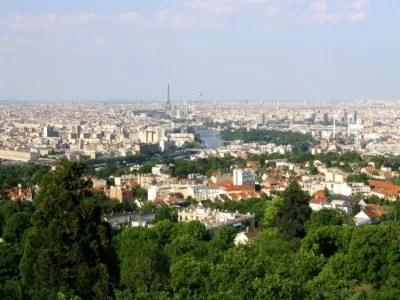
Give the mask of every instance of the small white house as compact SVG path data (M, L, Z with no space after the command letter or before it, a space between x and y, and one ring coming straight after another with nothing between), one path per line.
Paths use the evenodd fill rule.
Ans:
M379 223L380 219L377 214L373 211L368 209L361 211L354 217L354 219L356 226L359 226L369 224L374 224Z
M256 229L254 230L241 232L237 234L234 240L234 244L237 246L239 245L243 245L247 244L250 240L256 237L262 230L263 229Z

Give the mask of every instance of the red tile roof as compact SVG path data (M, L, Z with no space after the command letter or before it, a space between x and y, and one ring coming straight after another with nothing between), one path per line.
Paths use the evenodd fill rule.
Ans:
M362 211L371 219L378 217L378 215L372 210L367 209Z
M326 200L322 199L312 199L310 202L310 204L317 204L321 205L326 203Z
M246 185L236 185L228 184L224 183L226 184L219 184L223 190L224 189L226 191L254 191L254 188L250 185L244 184Z

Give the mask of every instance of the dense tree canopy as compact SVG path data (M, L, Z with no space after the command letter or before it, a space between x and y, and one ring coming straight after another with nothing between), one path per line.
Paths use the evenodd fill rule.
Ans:
M299 237L301 238L305 236L305 224L310 217L311 213L311 208L309 207L310 195L302 190L298 184L298 183L294 181L289 186L282 194L282 202L278 206L278 212L274 217L272 221L272 225L283 230L288 238L294 238Z
M48 172L50 168L49 166L37 165L29 163L27 164L18 166L12 165L8 165L0 166L0 190L16 187L20 184L24 187L31 186L38 184L42 179L44 175Z
M102 221L101 214L112 206L101 194L90 192L90 182L80 178L85 169L83 164L63 161L59 170L48 173L40 185L41 189L32 203L7 200L0 202L0 219L3 225L2 235L4 242L0 246L0 299L129 299L293 299L399 299L400 257L400 226L398 222L384 222L378 226L369 225L357 227L343 225L344 215L337 210L323 210L311 213L308 203L310 196L302 191L297 183L292 183L280 196L271 200L267 198L253 198L216 204L214 208L254 213L258 219L259 234L245 245L235 246L236 228L223 226L214 236L198 221L184 223L176 222L175 211L168 208L158 209L151 228L129 228L113 231ZM200 161L203 171L207 172L209 167L229 167L228 160ZM347 159L358 160L352 154Z
M20 265L22 283L27 289L27 294L34 299L55 298L59 291L68 296L78 295L84 298L105 298L111 294L112 288L109 269L107 265L107 250L110 245L110 232L108 227L101 219L101 208L84 200L90 197L88 190L89 182L81 178L85 166L79 162L74 164L64 160L59 170L49 173L43 181L39 194L35 198L36 209L31 219L32 226L26 234L24 253Z

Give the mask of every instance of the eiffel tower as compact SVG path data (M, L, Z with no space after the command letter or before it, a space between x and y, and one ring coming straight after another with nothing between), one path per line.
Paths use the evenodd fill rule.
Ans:
M165 112L171 112L172 110L172 108L170 100L170 96L169 83L168 85L167 100L165 107Z

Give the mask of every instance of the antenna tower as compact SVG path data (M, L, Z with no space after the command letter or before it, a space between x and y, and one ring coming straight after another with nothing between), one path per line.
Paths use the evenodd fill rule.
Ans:
M165 111L168 112L166 111L171 111L172 109L171 103L170 100L170 92L169 85L168 83L167 99L167 101L165 107Z

